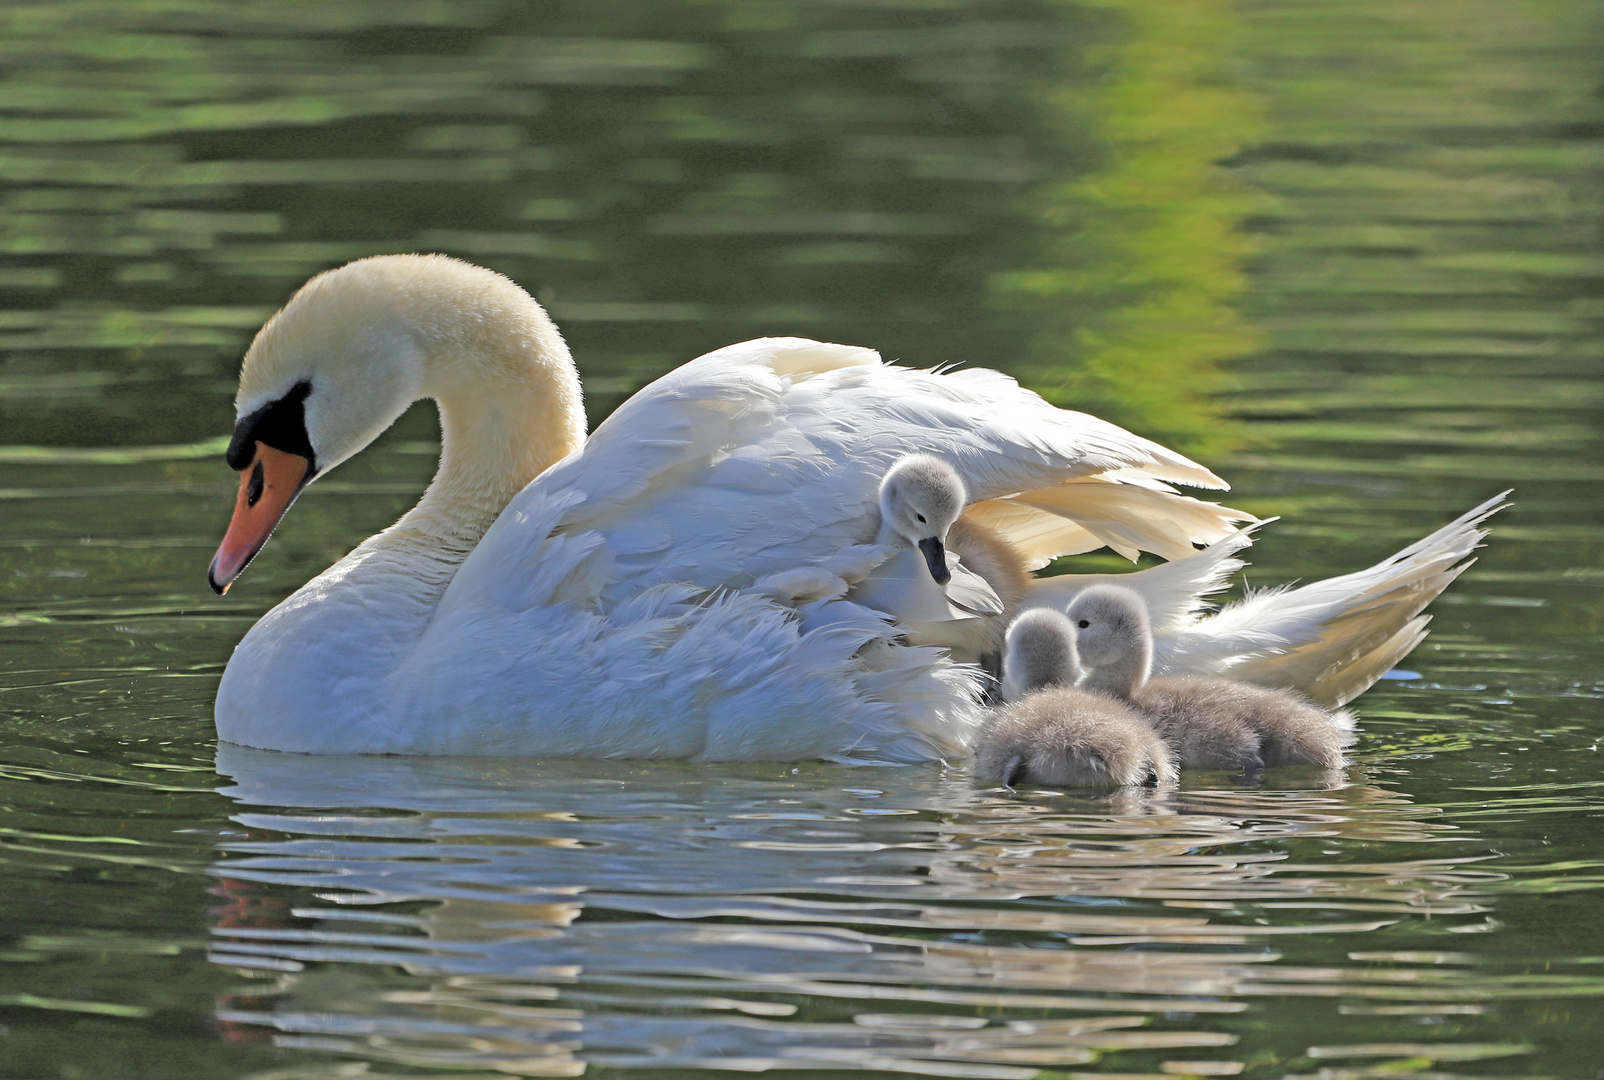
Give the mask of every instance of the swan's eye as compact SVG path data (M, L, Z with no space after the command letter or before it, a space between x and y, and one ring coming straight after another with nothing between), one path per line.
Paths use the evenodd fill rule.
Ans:
M1089 628L1090 624L1089 620L1083 619L1078 621L1077 626L1081 629Z
M926 519L924 515L916 513L916 517L919 523L924 524L926 523Z

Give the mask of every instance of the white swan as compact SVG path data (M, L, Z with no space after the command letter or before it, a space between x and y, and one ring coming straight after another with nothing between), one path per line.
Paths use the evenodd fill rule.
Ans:
M421 395L438 399L443 443L439 473L416 507L265 615L237 646L220 684L215 714L221 739L254 747L310 752L591 756L717 760L919 760L965 752L979 717L975 673L929 647L903 645L882 614L834 595L789 606L756 584L801 566L844 572L876 531L875 492L888 465L909 452L934 453L952 465L1004 538L1028 537L1035 557L1112 545L1174 557L1227 536L1246 515L1176 494L1168 480L1219 489L1218 477L1183 457L1090 416L1057 410L998 372L927 373L887 366L870 350L795 339L767 339L724 348L685 365L633 396L585 441L578 377L562 339L542 308L505 277L441 256L379 256L313 278L258 334L243 363L230 462L242 475L235 515L210 571L214 588L228 588L305 484L363 448Z

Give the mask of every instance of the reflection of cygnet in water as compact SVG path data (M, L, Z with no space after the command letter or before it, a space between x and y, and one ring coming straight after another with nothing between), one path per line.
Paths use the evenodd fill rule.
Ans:
M1178 754L1182 767L1255 771L1264 767L1311 764L1333 769L1343 764L1343 749L1354 737L1354 718L1345 710L1325 711L1294 692L1259 687L1222 678L1187 675L1149 679L1153 644L1144 601L1135 591L1114 585L1099 585L1083 590L1069 607L1081 663L1090 669L1084 687L1129 702L1146 715Z
M1176 776L1171 751L1145 720L1123 703L1102 695L1076 689L1075 628L1063 614L1049 609L1035 609L1022 614L1007 630L1002 694L1008 703L992 712L976 738L974 772L976 778L1008 784L1033 783L1069 787L1114 787L1170 783Z
M968 500L966 490L958 473L941 459L915 453L899 459L886 473L879 492L881 523L874 543L898 550L854 586L847 598L892 616L912 644L947 646L958 660L978 660L968 641L1004 609L993 587L946 550L947 536Z

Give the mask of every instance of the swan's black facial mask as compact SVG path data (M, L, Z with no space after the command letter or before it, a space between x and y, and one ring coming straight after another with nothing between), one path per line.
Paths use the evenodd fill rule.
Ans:
M264 405L238 420L225 456L230 468L240 472L250 467L255 456L255 444L259 442L278 450L304 457L310 464L308 479L317 471L316 456L310 442L305 419L305 402L312 392L311 382L303 380L297 383L283 396Z
M279 520L318 470L306 428L304 403L311 393L310 382L298 382L287 394L238 420L225 458L241 475L241 483L232 520L209 570L209 582L215 593L223 593L266 543Z

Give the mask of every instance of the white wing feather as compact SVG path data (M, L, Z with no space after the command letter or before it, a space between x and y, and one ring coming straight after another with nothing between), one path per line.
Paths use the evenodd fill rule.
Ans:
M1123 547L1176 555L1186 538L1217 540L1247 515L1180 496L1165 481L1223 488L1218 476L1173 452L1091 416L1058 410L1008 377L987 370L940 374L885 365L872 350L781 337L733 345L692 361L641 390L598 427L582 451L555 465L520 493L461 568L452 591L485 586L545 539L519 527L529 507L570 490L577 496L556 531L602 534L613 559L609 577L595 601L603 610L641 589L672 582L738 590L777 573L826 561L846 547L872 540L877 522L875 493L887 467L900 456L914 451L939 455L960 473L974 500L1009 500L1027 493L1053 516Z
M1469 556L1487 533L1479 526L1506 504L1507 490L1383 561L1365 570L1296 587L1258 592L1229 605L1188 632L1188 639L1222 644L1246 632L1275 634L1285 643L1268 652L1245 652L1229 666L1230 676L1263 685L1296 687L1323 704L1342 705L1360 694L1419 643L1428 619L1419 613L1474 562Z
M1334 706L1352 701L1423 641L1430 618L1420 612L1473 562L1469 557L1487 531L1479 526L1505 505L1506 491L1368 569L1299 586L1257 591L1205 617L1206 596L1228 587L1230 575L1245 564L1235 555L1252 542L1253 525L1185 558L1128 574L1064 575L1034 581L1022 606L1049 606L1064 610L1081 589L1096 583L1117 583L1137 590L1148 603L1154 631L1154 667L1159 674L1190 672L1223 675L1264 686L1296 688L1322 704Z

